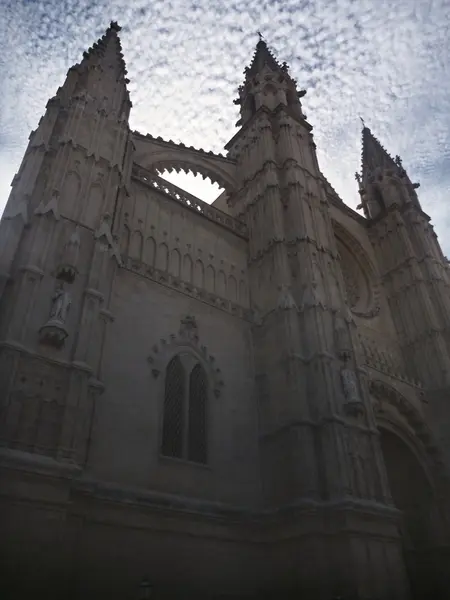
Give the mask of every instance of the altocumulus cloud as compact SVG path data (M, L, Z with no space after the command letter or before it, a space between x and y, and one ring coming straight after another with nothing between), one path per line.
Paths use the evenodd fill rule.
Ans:
M360 114L391 154L400 154L412 179L421 181L420 197L424 210L432 216L444 248L450 253L450 197L450 13L448 0L249 0L245 3L232 0L79 0L0 0L0 75L3 89L0 98L0 211L6 202L12 177L17 170L30 133L44 111L47 100L63 82L67 70L104 31L112 18L122 25L121 37L130 80L129 88L133 102L131 128L219 152L233 134L238 112L232 102L257 42L256 29L260 29L278 57L288 62L301 87L309 91L303 102L309 121L313 124L321 168L345 202L354 207L358 202L354 174L360 163Z

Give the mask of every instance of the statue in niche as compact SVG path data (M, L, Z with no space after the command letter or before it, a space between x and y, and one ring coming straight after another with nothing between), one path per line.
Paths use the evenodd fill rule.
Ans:
M54 295L52 299L52 304L50 312L50 320L57 321L61 323L65 323L67 316L69 310L71 305L71 301L69 293L60 285L56 290Z
M39 339L41 343L59 348L63 345L68 335L68 331L65 327L65 323L71 304L71 299L69 294L64 288L61 283L57 288L52 298L49 319L45 325L40 328L39 333Z
M357 419L363 416L365 412L364 404L360 396L360 394L357 375L355 371L347 366L348 359L346 359L340 373L342 385L346 402L343 407L346 414Z
M341 378L346 399L350 402L360 402L357 380L356 373L352 370L346 367L341 370Z

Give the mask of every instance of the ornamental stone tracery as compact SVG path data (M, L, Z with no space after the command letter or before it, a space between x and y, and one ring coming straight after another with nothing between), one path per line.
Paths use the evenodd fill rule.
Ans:
M371 318L377 315L380 309L379 300L379 288L375 272L364 250L357 240L352 237L340 224L334 222L333 227L335 231L337 248L340 259L341 269L348 303L351 310L356 316L367 318Z

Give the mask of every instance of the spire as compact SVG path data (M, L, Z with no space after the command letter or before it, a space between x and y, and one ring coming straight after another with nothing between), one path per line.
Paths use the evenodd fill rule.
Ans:
M102 37L87 50L83 54L83 60L69 71L75 72L76 82L73 90L76 96L93 98L99 109L103 109L109 114L115 113L118 117L128 119L131 103L127 86L129 81L126 77L127 72L118 33L121 29L117 22L112 21Z
M356 173L355 177L359 185L359 191L362 201L358 208L363 208L366 215L370 218L374 218L392 205L411 203L420 209L420 204L415 190L420 186L416 183L412 183L407 174L398 155L393 158L386 150L363 121L362 138L362 174Z
M86 51L83 54L82 66L86 64L102 64L103 68L107 67L111 67L117 77L126 76L127 72L123 56L121 44L118 34L122 29L116 22L112 20L104 35Z
M305 118L301 110L300 98L305 95L305 91L297 92L296 82L289 74L288 66L286 62L280 64L269 48L261 33L258 32L259 39L249 67L244 69L245 79L244 84L239 87L239 96L233 103L240 105L241 118L236 125L242 125L246 122L263 106L272 111L281 104L287 106L294 117L300 120Z
M362 137L362 173L363 179L376 171L393 170L399 174L403 169L401 165L401 160L397 156L394 160L367 126L363 122Z
M287 64L280 65L271 52L261 34L259 34L260 38L257 44L250 66L245 69L246 79L250 78L260 72L266 64L272 71L281 70L287 72Z

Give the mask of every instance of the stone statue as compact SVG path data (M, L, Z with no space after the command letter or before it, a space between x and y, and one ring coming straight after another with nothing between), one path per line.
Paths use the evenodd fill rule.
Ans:
M348 402L355 403L359 403L360 401L356 373L352 370L346 367L341 370L341 378L345 396Z
M61 323L65 323L69 309L71 305L71 301L69 293L60 285L56 290L54 295L52 299L52 305L50 313L50 319L53 320L58 321Z

